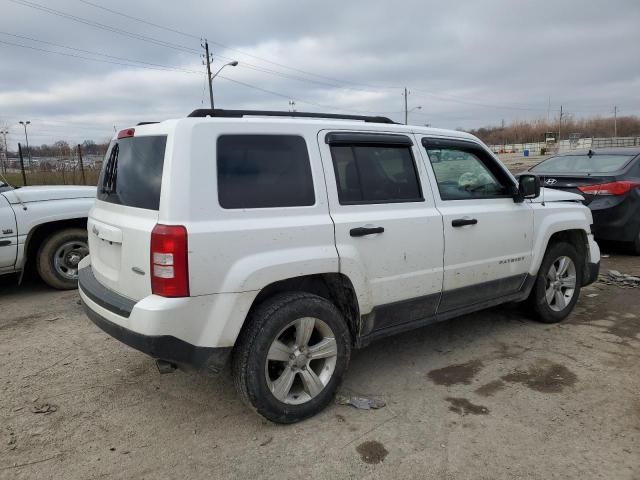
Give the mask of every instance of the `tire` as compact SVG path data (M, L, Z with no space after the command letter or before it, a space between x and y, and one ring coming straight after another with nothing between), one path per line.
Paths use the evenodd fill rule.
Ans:
M322 410L331 402L349 364L351 345L351 336L341 313L330 301L316 295L300 292L277 294L258 306L249 316L234 350L232 361L232 369L235 385L243 401L251 408L270 421L285 424L297 422L314 415ZM305 353L310 354L322 352L326 357L309 360ZM304 342L305 332L311 331L310 339Z
M37 253L36 266L39 275L43 281L53 288L64 290L77 288L77 263L88 254L87 230L79 228L67 228L55 232L44 239Z
M556 323L565 319L572 311L579 297L583 272L583 267L575 247L568 243L560 242L551 245L546 252L529 299L537 320L544 323ZM563 259L569 259L571 263L563 263ZM560 273L559 277L555 276L553 272ZM574 282L570 281L570 277L574 277Z
M634 242L632 244L632 252L636 255L640 255L640 231L639 231Z

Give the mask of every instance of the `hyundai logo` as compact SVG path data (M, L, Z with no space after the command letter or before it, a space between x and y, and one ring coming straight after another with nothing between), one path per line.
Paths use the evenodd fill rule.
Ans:
M553 185L557 183L557 180L553 178L550 178L545 180L545 184L549 185Z

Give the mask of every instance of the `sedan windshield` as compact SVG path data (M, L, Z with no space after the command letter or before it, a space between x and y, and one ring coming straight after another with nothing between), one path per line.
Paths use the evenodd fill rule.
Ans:
M581 174L594 174L614 172L624 167L633 157L632 155L614 155L610 154L594 155L585 155L565 155L552 157L542 162L531 169L533 172L556 173Z

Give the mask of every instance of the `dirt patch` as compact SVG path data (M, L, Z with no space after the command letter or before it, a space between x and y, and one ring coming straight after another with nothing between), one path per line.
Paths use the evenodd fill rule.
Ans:
M640 334L640 318L625 318L623 319L619 319L611 326L605 329L605 332L616 336L622 339L637 339Z
M361 444L356 447L357 452L360 454L362 460L367 463L372 464L378 464L384 461L389 452L386 449L383 444L377 441L368 441Z
M450 403L449 410L462 415L472 414L477 415L485 415L489 413L488 408L484 406L471 403L468 399L464 398L447 397L446 400Z
M428 377L437 385L444 385L448 386L456 384L470 384L477 373L482 369L483 365L482 361L478 360L473 360L463 364L458 364L452 365L438 369L432 370L428 373Z
M565 387L574 385L577 380L577 376L563 365L557 364L547 364L549 365L531 367L528 371L523 371L517 370L509 374L502 377L502 380L513 383L519 383L524 385L533 390L545 393L560 393Z
M504 389L505 385L503 381L499 380L495 380L484 385L475 390L475 393L484 397L489 397L501 390Z

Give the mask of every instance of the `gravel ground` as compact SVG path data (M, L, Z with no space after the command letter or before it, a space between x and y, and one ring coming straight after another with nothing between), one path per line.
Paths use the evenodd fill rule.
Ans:
M87 320L79 306L77 292L54 292L34 280L18 288L13 277L0 280L0 479L180 478L347 478L498 479L502 478L579 479L640 479L640 352L640 290L599 283L584 289L576 310L565 323L548 326L531 321L523 309L507 305L380 341L355 353L341 393L375 396L388 402L384 409L365 411L336 404L310 420L289 427L270 424L240 404L228 375L212 378L180 372L160 376L152 360L110 338ZM640 275L640 258L617 253L603 260L603 269Z

